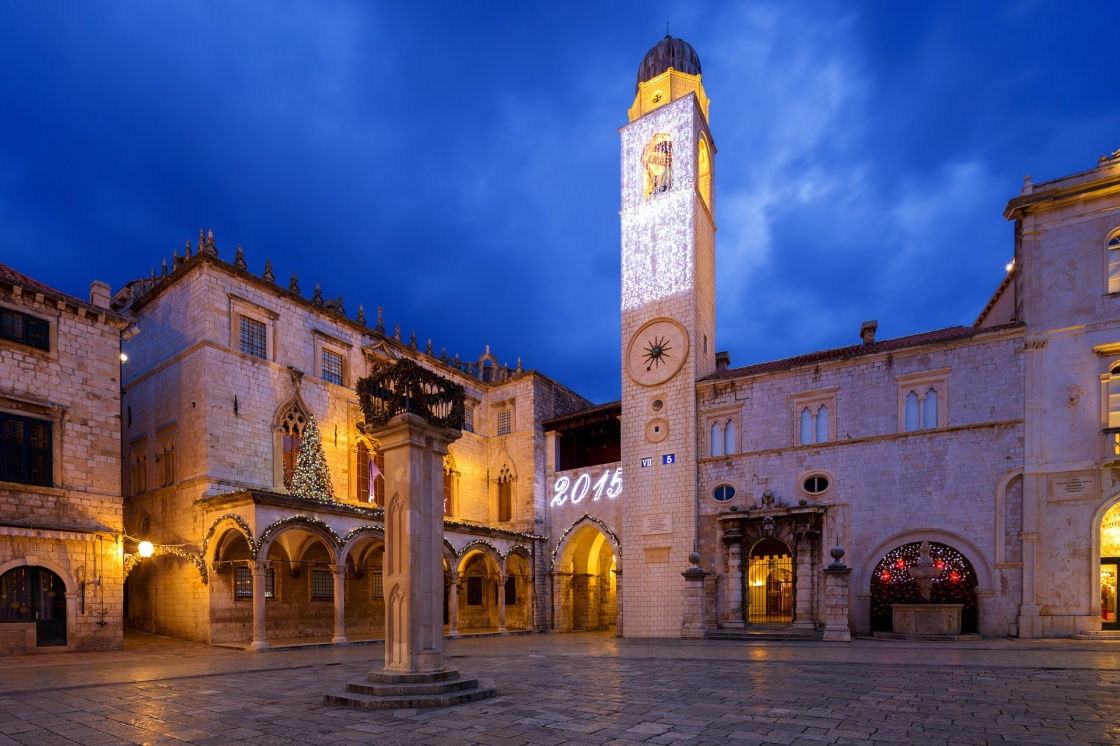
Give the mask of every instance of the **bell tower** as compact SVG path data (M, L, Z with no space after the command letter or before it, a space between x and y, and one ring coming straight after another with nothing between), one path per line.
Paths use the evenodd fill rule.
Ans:
M621 135L622 464L627 478L622 524L623 574L620 581L625 636L680 637L686 585L682 573L690 567L697 540L697 435L695 381L715 370L714 307L715 294L713 169L715 149L708 127L708 101L702 85L700 61L690 44L668 35L648 51L639 68L636 95Z

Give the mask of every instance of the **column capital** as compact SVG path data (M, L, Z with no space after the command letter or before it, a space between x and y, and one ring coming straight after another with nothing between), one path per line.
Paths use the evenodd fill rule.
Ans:
M343 564L330 564L330 570L335 577L345 577L349 565Z
M251 560L247 562L254 575L264 575L271 566L271 562L267 560Z

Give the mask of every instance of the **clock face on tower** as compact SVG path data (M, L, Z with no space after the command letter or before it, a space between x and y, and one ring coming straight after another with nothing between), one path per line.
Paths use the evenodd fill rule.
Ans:
M627 350L626 361L627 370L631 378L641 385L652 386L665 382L678 372L685 361L688 350L688 336L686 330L674 320L660 317L644 324L631 339Z

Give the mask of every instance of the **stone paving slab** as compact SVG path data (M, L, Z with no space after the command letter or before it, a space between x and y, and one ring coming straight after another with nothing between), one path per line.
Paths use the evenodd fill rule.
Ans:
M0 659L0 746L15 744L197 744L201 746L325 744L482 744L488 746L551 746L555 744L1107 744L1120 742L1120 644L1105 642L995 640L959 646L860 640L850 644L622 640L603 634L583 633L449 641L447 662L496 681L498 697L445 710L350 711L322 705L322 694L380 667L383 648L363 646L252 654L130 634L125 652Z

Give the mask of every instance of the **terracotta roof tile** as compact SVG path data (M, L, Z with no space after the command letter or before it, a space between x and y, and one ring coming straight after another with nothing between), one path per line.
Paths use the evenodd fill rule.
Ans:
M542 427L546 430L559 424L599 414L604 414L613 410L617 410L621 411L621 400L613 401L591 406L560 416L542 421Z
M48 286L29 277L4 264L0 264L0 281L8 283L29 291L39 293L46 297L61 301L114 319L122 319L121 315L113 311L95 306L90 303Z
M1018 327L1022 324L1012 323L989 327L971 327L957 326L874 342L869 345L858 344L845 347L819 351L784 359L760 363L716 372L701 379L705 381L718 380L789 370L795 368L824 362L849 359L902 349L942 343L962 339L967 339L983 333Z

